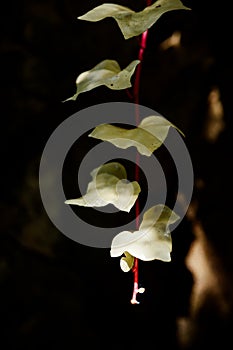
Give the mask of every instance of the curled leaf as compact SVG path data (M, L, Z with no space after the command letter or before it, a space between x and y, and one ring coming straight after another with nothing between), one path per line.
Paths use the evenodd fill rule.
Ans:
M134 257L130 254L128 252L124 252L124 254L125 256L120 259L120 265L121 269L125 272L127 272L131 270L134 264Z
M152 207L144 213L143 219L138 231L129 232L131 231L124 231L115 236L112 242L110 254L112 258L120 256L126 252L135 257L145 261L155 260L155 259L167 262L171 260L172 243L171 234L169 229L169 225L176 222L180 217L165 205L157 205Z
M180 0L158 0L153 4L147 7L143 10L139 12L136 12L126 7L119 5L111 3L106 3L96 7L85 14L78 17L78 19L87 21L96 22L111 16L114 20L115 19L125 39L129 39L130 38L141 34L148 29L165 13L169 11L176 10L191 10L191 9L183 5Z
M140 62L139 60L134 60L124 69L122 71L117 61L111 60L106 59L98 64L90 70L84 72L79 75L76 80L76 93L71 97L64 101L72 100L76 100L79 94L84 92L89 91L99 86L104 85L113 90L119 90L128 88L132 86L130 80L134 72L136 67Z
M115 162L111 162L103 165L95 169L91 173L92 181L88 184L86 194L80 198L67 200L64 202L67 204L83 206L88 207L100 207L112 204L120 210L128 212L130 211L138 197L141 190L139 185L136 181L130 182L127 180L127 176L125 168L119 163Z
M179 129L163 117L159 116L148 116L142 120L138 127L129 130L109 124L101 124L96 127L88 136L99 139L103 141L107 141L113 144L119 148L125 149L132 146L136 147L139 153L143 155L150 156L155 150L161 146L167 136L170 127L174 127L182 134L183 134Z

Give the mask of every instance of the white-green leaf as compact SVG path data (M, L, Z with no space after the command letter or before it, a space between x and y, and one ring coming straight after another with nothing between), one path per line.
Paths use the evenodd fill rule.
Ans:
M103 141L107 141L113 144L119 148L125 149L132 146L136 147L139 153L143 155L150 156L155 150L161 146L167 136L170 127L174 127L182 134L183 134L178 128L163 117L159 116L149 116L144 118L138 126L132 129L126 129L109 124L101 124L96 127L88 136L99 139Z
M76 100L79 94L84 92L89 91L99 86L104 85L113 90L119 90L128 88L132 86L131 82L130 80L137 66L141 62L138 60L134 60L124 69L122 71L117 61L111 60L106 59L98 64L90 70L84 72L79 75L76 80L76 93L71 97L64 101L72 100Z
M113 204L117 209L124 211L129 212L135 203L141 190L140 186L136 181L130 182L127 179L127 174L125 169L120 163L116 162L112 162L103 165L95 169L91 172L92 180L87 187L86 194L79 198L66 200L65 203L68 204L89 207L101 207L105 206L109 204Z
M96 22L106 18L111 17L115 19L125 39L129 39L130 38L141 34L148 29L165 13L169 11L176 10L191 10L191 9L183 5L180 0L158 0L153 4L147 7L143 10L139 12L136 12L126 7L112 3L105 3L101 5L96 7L85 14L78 17L78 19L87 21Z
M178 215L165 205L158 205L154 206L144 213L142 222L138 230L132 232L128 231L124 231L115 236L112 242L110 253L111 257L117 257L127 253L135 257L145 261L160 260L167 262L171 261L172 242L171 233L169 229L169 225L174 223L179 219Z

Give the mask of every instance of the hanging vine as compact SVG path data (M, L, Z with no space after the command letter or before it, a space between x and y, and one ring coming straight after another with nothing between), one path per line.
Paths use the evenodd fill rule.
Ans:
M103 85L113 90L119 90L132 88L132 98L135 105L135 128L129 130L108 124L97 125L89 136L110 143L119 148L136 147L135 172L135 181L126 183L127 177L126 171L120 163L114 162L101 165L91 172L92 180L88 185L86 193L83 197L66 200L65 204L92 207L104 206L110 203L119 209L128 212L135 206L136 230L119 232L112 241L110 253L111 257L120 257L120 267L125 272L132 271L134 276L131 304L138 304L137 293L144 293L144 288L139 288L139 260L150 261L156 259L167 262L171 261L172 241L169 226L179 220L179 216L168 207L162 204L155 205L145 212L141 224L139 220L140 209L138 197L141 191L139 172L140 155L149 157L162 145L166 138L170 127L176 128L183 135L182 131L166 119L160 116L149 116L141 120L139 108L141 71L149 30L165 12L176 10L191 10L179 0L157 0L152 4L152 0L146 0L146 7L141 12L136 12L126 7L111 3L106 3L96 7L77 19L95 22L111 17L116 21L123 35L126 40L135 36L139 38L139 46L138 57L122 70L117 61L108 59L104 60L91 69L80 74L76 80L76 91L74 95L64 101L76 100L80 93L86 92ZM135 78L132 85L131 80L135 72Z

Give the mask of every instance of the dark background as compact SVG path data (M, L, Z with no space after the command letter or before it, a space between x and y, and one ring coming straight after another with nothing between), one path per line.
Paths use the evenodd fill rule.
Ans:
M130 101L126 91L112 91L103 86L80 95L76 101L61 102L75 93L75 79L80 73L93 67L103 59L116 59L122 68L138 57L138 38L125 40L113 18L95 23L80 21L76 18L103 2L99 1L50 0L44 1L17 1L8 0L1 12L1 98L1 184L0 283L0 302L1 342L4 349L38 349L47 344L51 347L112 349L133 347L137 349L150 346L160 349L169 346L176 347L176 317L186 315L192 278L183 262L192 239L189 223L184 219L181 224L173 233L173 246L172 261L168 264L158 261L139 263L140 284L147 289L139 298L141 302L137 307L130 304L134 275L120 271L119 259L110 258L109 249L98 249L82 246L59 233L48 218L41 202L38 184L38 173L41 154L50 135L61 122L78 111L95 104L113 101ZM193 161L195 178L207 179L218 166L218 159L230 160L230 149L225 147L225 140L232 138L230 133L232 106L232 29L230 15L226 5L209 1L182 1L193 11L175 11L164 14L150 30L143 64L140 91L140 103L157 111L180 128L186 135L185 141ZM207 96L214 85L220 89L225 121L227 125L217 144L210 144L201 138L207 111ZM181 48L162 50L160 44L176 30L182 31ZM144 8L145 1L122 1L116 2L137 11Z

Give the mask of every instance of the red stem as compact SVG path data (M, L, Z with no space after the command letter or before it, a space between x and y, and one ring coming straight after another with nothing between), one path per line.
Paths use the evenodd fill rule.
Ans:
M147 30L141 34L140 47L139 51L138 58L140 61L136 69L134 85L133 92L134 100L135 104L139 105L139 98L140 86L141 70L142 62L144 57L144 53L146 48L146 44L148 35L148 30ZM136 124L138 125L140 121L139 115L139 111L137 109L136 118Z
M146 31L142 33L140 41L140 47L139 51L138 58L140 61L136 69L134 85L133 89L133 93L134 103L136 104L135 109L135 115L136 127L140 123L139 100L140 84L141 72L142 62L144 57L144 53L146 48L148 33L148 28ZM133 294L131 299L131 303L134 304L140 304L137 300L137 294L139 289L138 276L139 273L138 268L138 258L134 257L134 266L132 272L133 270L134 276L134 281ZM137 200L135 205L136 223L136 229L140 228L139 227L139 218L140 210L139 201ZM138 152L137 151L136 158L135 177L135 181L139 181L139 165L140 157ZM151 0L146 0L147 6L151 6Z

